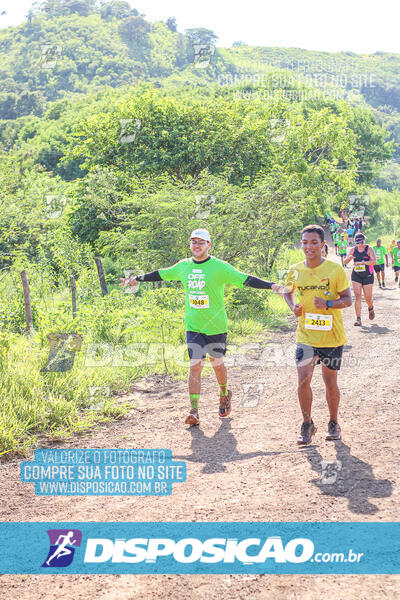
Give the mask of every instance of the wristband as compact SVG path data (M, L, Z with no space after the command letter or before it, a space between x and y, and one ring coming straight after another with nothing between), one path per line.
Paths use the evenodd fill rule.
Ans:
M328 300L327 302L326 300L326 306L327 304L326 308L329 309L327 308L332 308L333 305L333 301L332 300Z

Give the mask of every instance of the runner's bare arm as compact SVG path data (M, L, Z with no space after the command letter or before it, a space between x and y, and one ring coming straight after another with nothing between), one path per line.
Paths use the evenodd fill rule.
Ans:
M290 292L286 292L282 295L288 305L290 309L294 314L296 316L301 316L302 314L302 308L301 304L296 304L295 302L294 291Z
M349 263L353 258L354 260L353 252L354 254L354 248L350 250L349 254L344 261L344 263L345 265Z
M339 293L339 298L335 300L332 300L332 304L331 309L342 309L348 307L352 305L352 300L351 295L350 288L338 293ZM316 308L323 309L327 309L327 300L323 298L315 297L314 300L314 304Z
M368 249L368 254L371 260L367 262L366 260L365 264L368 265L376 265L377 263L376 255L374 250L370 247Z

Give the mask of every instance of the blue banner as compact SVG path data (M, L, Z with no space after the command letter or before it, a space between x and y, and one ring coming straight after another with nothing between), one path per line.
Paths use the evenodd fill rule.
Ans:
M0 526L0 574L130 574L240 574L400 574L400 523L279 523L254 522L250 523L197 523L137 522L99 523L91 522L59 523L34 523L2 522Z

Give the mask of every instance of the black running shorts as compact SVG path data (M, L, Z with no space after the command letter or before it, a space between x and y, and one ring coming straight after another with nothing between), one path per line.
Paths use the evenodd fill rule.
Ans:
M304 366L309 362L316 356L318 357L316 364L323 364L328 368L332 370L340 370L343 350L343 345L338 347L313 347L302 343L298 343L296 349L295 357L296 361L296 366L303 366L301 363L305 362Z
M374 271L377 273L385 270L385 266L384 263L380 264L374 265Z
M373 284L374 282L374 274L368 274L366 277L365 275L361 276L356 272L353 271L351 276L351 280L362 284L363 285Z
M208 335L198 332L186 331L186 338L189 356L190 359L205 359L207 354L215 358L219 358L226 355L227 333L224 333L212 335Z

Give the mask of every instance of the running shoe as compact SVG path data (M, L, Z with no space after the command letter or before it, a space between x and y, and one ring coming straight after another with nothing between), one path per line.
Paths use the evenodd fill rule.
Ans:
M316 433L317 430L312 420L311 423L305 422L302 423L300 435L297 440L298 445L305 445L310 443L311 441L312 436Z
M327 431L325 439L328 440L340 440L341 438L341 429L338 423L333 420L330 420L328 424L328 431Z
M369 319L372 320L376 317L375 316L374 307L370 308L368 308L369 314Z
M379 284L379 288L382 289L382 286L380 282Z
M385 282L382 282L382 288L386 288Z
M219 415L222 418L226 417L230 414L231 410L231 403L232 391L228 389L228 396L224 397L220 396Z
M191 426L199 425L199 414L197 409L191 409L189 413L185 420L185 424L187 424Z
M360 326L362 325L361 321L361 317L357 317L355 322L354 325L355 326Z

